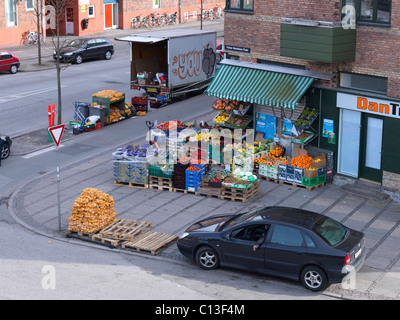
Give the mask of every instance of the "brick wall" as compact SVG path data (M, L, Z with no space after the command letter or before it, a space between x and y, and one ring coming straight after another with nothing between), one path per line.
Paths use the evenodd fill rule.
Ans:
M161 7L158 9L152 9L152 1L148 0L122 0L123 25L120 26L124 29L130 28L131 19L139 16L141 17L148 16L152 13L163 15L168 15L177 12L177 20L182 22L199 20L201 9L201 0L181 0L181 8L179 8L179 0L165 0L161 1ZM211 9L216 10L218 7L225 8L225 0L203 0L203 10L209 10ZM188 20L183 19L186 11L188 14ZM197 17L192 16L195 10L197 13Z
M251 48L251 52L247 54L232 52L230 54L240 55L243 60L254 61L261 59L303 65L309 70L328 72L338 75L340 71L344 71L379 76L388 78L388 97L400 98L400 0L392 0L391 27L367 26L357 25L356 61L328 64L318 63L313 61L297 59L280 56L280 26L282 17L295 17L302 16L314 20L335 22L340 20L340 1L322 0L301 0L297 1L281 0L255 0L255 6L254 15L226 13L225 18L225 44ZM334 77L331 81L319 81L315 84L327 87L338 87L338 78Z

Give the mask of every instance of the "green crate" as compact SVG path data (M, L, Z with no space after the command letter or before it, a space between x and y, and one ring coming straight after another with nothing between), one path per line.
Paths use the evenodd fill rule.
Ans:
M318 184L322 184L326 182L326 174L324 175L318 176Z
M167 178L171 179L173 176L173 171L169 172L168 171L164 171L160 168L162 167L154 166L149 166L149 176L154 176L158 177Z
M319 178L318 176L313 178L307 178L303 176L302 179L302 185L309 187L314 186L320 183L318 183Z

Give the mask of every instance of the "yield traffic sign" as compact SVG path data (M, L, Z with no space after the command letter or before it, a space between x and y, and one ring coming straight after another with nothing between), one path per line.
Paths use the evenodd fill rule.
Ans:
M66 124L61 124L63 125L59 125L51 127L48 130L54 141L57 147L59 146L61 139L62 136L64 131L65 125Z

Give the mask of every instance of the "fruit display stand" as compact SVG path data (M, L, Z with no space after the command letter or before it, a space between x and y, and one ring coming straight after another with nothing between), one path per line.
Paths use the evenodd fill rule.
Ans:
M326 182L327 173L326 164L326 159L324 153L314 158L308 155L304 149L305 153L292 158L284 156L276 157L270 154L262 159L259 164L258 176L272 182L288 185L307 190L312 190L324 186Z
M118 92L114 90L104 90L93 94L92 98L92 102L89 113L95 113L100 116L101 120L104 116L104 121L101 122L102 127L106 124L111 124L119 121L125 119L126 115L125 108L126 108L125 99L125 94ZM97 110L102 110L99 114ZM98 106L104 106L99 108Z
M253 117L249 115L246 115L251 108L252 108L252 104L228 99L217 99L212 106L213 110L218 110L220 113L212 120L218 125L234 129L244 129L249 126L253 119Z

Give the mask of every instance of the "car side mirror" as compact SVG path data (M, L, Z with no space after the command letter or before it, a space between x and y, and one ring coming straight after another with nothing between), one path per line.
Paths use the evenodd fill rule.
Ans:
M231 236L230 238L230 233L228 232L223 235L223 236L226 240L230 240Z

